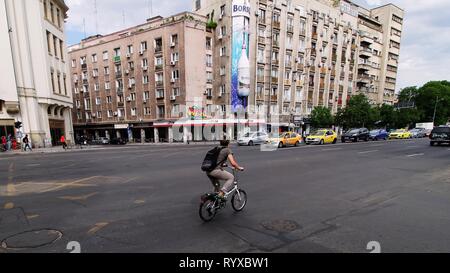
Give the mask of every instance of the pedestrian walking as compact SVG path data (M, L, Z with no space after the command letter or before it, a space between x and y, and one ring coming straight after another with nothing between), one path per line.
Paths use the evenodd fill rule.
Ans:
M28 135L27 135L23 138L22 142L24 145L24 150L26 153L28 147L30 150L31 152L32 150L32 148L29 141Z
M10 133L7 138L7 151L10 151L11 150L12 142L12 137Z
M5 151L7 150L7 141L5 136L2 136L1 138L2 150Z
M62 145L64 150L68 149L67 148L66 140L65 139L64 135L63 134L60 139L60 141Z

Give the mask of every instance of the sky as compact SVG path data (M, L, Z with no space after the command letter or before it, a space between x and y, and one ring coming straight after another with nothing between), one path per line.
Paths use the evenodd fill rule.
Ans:
M431 80L450 80L450 0L444 0L353 0L358 4L367 8L371 8L389 3L393 3L405 10L404 28L402 39L397 86L398 91L402 88L410 86L420 86ZM66 25L68 45L79 43L84 37L98 33L105 34L145 22L148 17L159 15L165 17L179 12L191 10L192 0L96 0L65 0L70 9ZM94 3L97 2L97 24L96 22Z

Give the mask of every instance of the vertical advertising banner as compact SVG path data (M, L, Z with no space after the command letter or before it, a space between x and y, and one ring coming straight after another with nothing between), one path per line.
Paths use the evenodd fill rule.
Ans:
M233 0L232 7L232 35L231 78L231 104L233 112L237 112L241 109L245 109L247 107L249 92L250 94L250 74L249 51L249 38L250 6L247 0Z

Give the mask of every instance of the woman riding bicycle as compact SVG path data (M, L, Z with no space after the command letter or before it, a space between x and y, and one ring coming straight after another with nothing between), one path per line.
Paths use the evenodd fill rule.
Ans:
M218 196L223 199L225 194L230 191L233 186L234 180L234 175L224 170L223 166L228 160L232 166L238 170L242 171L245 169L242 167L240 167L234 158L233 153L229 147L230 141L228 140L221 140L220 143L221 150L218 156L217 162L221 163L211 172L207 172L207 176L211 181L213 185L216 192L219 192ZM220 183L217 181L224 180L225 182L221 190L219 190Z

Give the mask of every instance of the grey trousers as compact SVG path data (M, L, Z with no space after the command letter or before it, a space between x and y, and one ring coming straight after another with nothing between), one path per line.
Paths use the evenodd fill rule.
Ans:
M234 176L230 173L224 170L218 169L216 169L209 173L208 172L208 176L215 189L217 192L220 186L219 181L225 181L225 182L221 190L224 192L227 192L231 190L233 186L234 180Z

